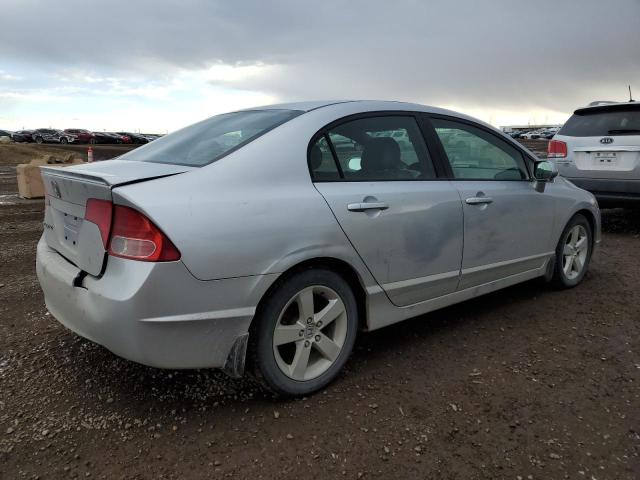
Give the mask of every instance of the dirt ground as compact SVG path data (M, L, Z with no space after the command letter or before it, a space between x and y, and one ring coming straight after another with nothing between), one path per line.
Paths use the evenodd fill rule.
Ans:
M591 479L639 479L640 471L640 212L605 210L603 242L581 287L559 292L535 280L375 332L361 334L344 374L325 390L309 398L287 401L275 400L247 380L232 380L215 371L161 371L128 362L66 330L47 314L34 271L35 244L41 233L42 201L17 201L13 168L0 146L0 479L98 478L113 479L242 478Z

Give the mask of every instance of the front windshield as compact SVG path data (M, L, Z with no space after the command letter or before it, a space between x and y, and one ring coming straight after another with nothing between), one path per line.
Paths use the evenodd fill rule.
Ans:
M302 113L301 111L272 109L270 110L255 110L236 112L218 115L162 137L144 146L131 151L118 158L124 160L178 164L198 167L214 162L232 151L245 145L259 136Z

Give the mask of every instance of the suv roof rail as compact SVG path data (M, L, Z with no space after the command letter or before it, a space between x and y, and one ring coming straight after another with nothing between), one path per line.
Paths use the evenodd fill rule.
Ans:
M588 106L609 105L610 104L612 104L618 103L620 102L610 101L594 101L588 104Z

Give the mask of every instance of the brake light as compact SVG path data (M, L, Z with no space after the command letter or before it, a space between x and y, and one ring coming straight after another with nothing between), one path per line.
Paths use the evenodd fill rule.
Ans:
M548 144L548 158L567 158L567 145L565 142L557 140L550 140Z
M180 259L180 253L166 235L161 231L143 214L129 207L114 205L109 200L89 199L86 204L85 220L96 224L99 228L104 247L110 255L135 260L156 262L163 261L174 261Z
M114 256L136 260L157 262L162 261L174 261L180 259L180 253L166 235L161 231L143 214L129 207L114 205L113 222L110 237L108 253Z
M99 229L103 243L104 248L106 249L108 243L112 217L113 204L109 201L91 198L86 201L85 220L86 220L97 225Z

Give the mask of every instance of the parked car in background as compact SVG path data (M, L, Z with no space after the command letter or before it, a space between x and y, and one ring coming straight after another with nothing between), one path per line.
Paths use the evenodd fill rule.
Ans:
M164 135L152 134L140 134L143 136L150 142L162 137Z
M540 139L550 139L558 132L555 130L544 130L540 132Z
M33 138L32 135L33 131L31 130L18 130L20 131L13 132L12 137L15 142L28 143L29 143L33 142Z
M114 144L119 143L116 139L116 137L111 134L107 132L92 132L94 139L95 143L98 144Z
M578 109L548 144L548 157L554 161L560 174L576 185L593 193L601 205L607 207L640 207L640 103L630 102L613 103L607 102Z
M87 130L83 129L66 129L62 132L74 138L73 143L83 143L87 144L87 143L91 144L95 143L95 137L93 133Z
M127 137L130 141L124 143L142 144L146 144L150 141L142 135L129 132L115 132L123 137Z
M59 143L63 144L72 143L76 140L74 135L67 134L61 130L53 129L49 129L43 128L41 129L37 129L33 131L32 136L33 140L37 143Z
M110 132L108 132L120 141L119 143L128 144L132 144L133 142L130 136L122 133Z
M97 132L92 132L96 144L120 144L125 143L120 135L110 132L99 132L95 131Z
M533 131L530 131L522 134L519 138L527 139L528 140L537 139L541 137L541 131L537 130Z
M284 395L306 395L324 387L340 373L352 350L358 330L372 330L540 276L565 289L581 283L595 245L600 241L600 216L594 196L557 176L550 162L538 160L530 151L487 124L448 110L396 102L349 101L337 103L310 102L266 107L219 115L173 133L113 160L58 169L41 167L47 196L56 198L45 205L44 232L37 248L37 273L48 309L63 325L128 359L165 369L220 367L234 377L243 374L246 357L250 369L269 389ZM356 152L332 146L335 138L345 138L357 146ZM395 139L394 131L409 143L403 150Z

